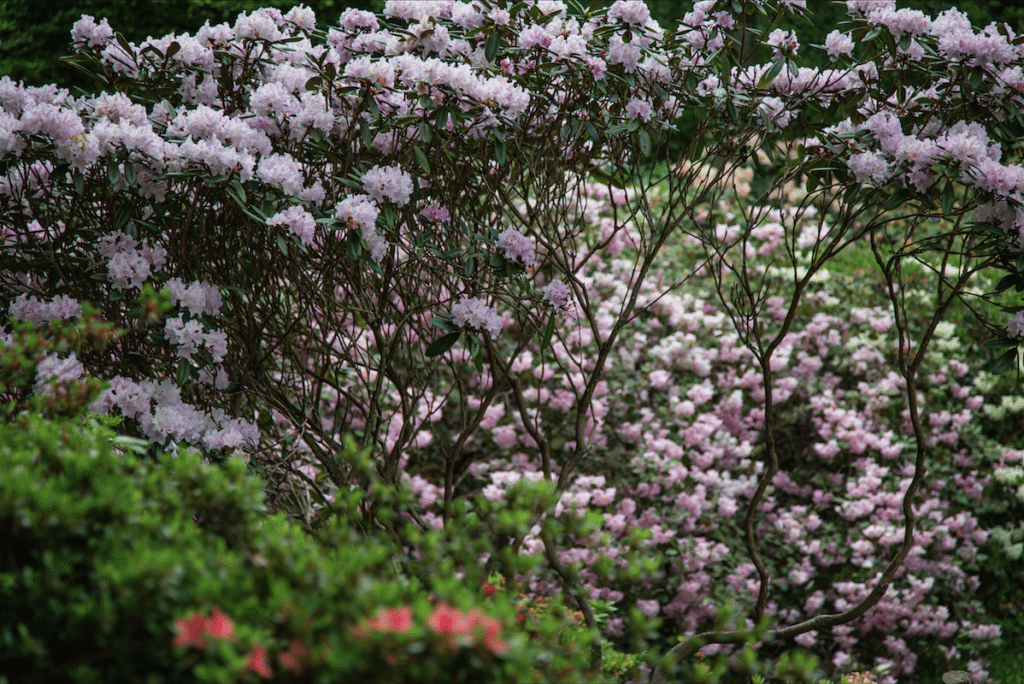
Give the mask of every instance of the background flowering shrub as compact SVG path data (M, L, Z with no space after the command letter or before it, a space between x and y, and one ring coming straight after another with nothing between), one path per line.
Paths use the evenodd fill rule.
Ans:
M797 644L817 652L830 669L889 660L891 678L910 675L921 652L986 673L968 647L998 635L973 602L985 500L1009 501L1007 484L987 479L992 467L1013 468L1021 453L982 436L978 369L949 357L958 338L949 321L961 305L984 320L970 335L1004 351L993 370L1012 369L1019 340L1015 302L993 295L1021 285L1021 175L1016 149L1020 47L996 26L977 33L952 9L934 20L881 3L850 3L852 33L829 40L830 69L802 67L796 37L769 25L739 36L746 13L802 14L802 3L697 3L677 30L664 30L638 1L590 12L547 1L503 8L471 3L388 3L382 17L349 9L324 33L307 7L244 13L234 22L132 45L101 21L84 17L71 32L79 65L94 71L106 92L82 96L0 80L3 232L0 290L12 316L33 323L74 318L90 302L123 331L115 346L47 360L35 384L4 388L16 403L66 384L87 370L111 381L93 408L123 417L125 431L161 446L189 443L214 461L242 455L266 481L269 503L314 530L332 502L367 483L368 474L339 458L348 435L373 453L376 478L414 492L407 526L390 530L414 557L434 530L454 535L475 510L495 512L490 537L450 571L481 563L539 592L562 591L597 628L587 595L616 607L605 631L640 649L652 617L665 618L652 648L683 659L697 641L674 646L675 636L717 626L705 653L750 643L754 623L767 654ZM524 475L547 494L518 515L499 513ZM848 287L827 269L844 259L867 264ZM740 49L747 38L778 54L759 65ZM574 507L583 514L564 530L553 523ZM523 556L546 561L529 575L518 564ZM724 600L738 608L726 623L715 604ZM971 644L941 644L956 632Z

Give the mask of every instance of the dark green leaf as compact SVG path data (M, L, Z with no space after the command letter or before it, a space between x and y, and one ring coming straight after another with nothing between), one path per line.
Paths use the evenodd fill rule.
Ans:
M495 153L495 160L498 164L500 166L505 164L506 156L506 145L502 140L495 139L494 145Z
M889 211L893 210L903 205L909 196L909 192L905 189L901 189L889 197L886 201L883 207L884 210Z
M84 194L84 189L85 177L82 171L76 168L73 175L73 182L76 193L80 195Z
M183 386L189 382L193 374L193 368L187 359L181 359L177 368L176 379L178 386Z
M111 185L116 185L121 177L120 170L116 161L114 160L109 160L107 167L107 174L108 180Z
M650 155L652 147L652 142L650 136L645 129L638 132L638 139L641 153L644 157Z
M485 57L488 62L494 62L498 54L501 42L501 37L499 29L495 28L493 32L488 37L485 44Z
M429 162L427 156L419 146L414 146L414 154L420 166L423 170L425 174L429 176L431 173Z
M433 132L431 128L427 122L421 120L419 124L419 131L421 139L424 143L429 144L432 140L433 136Z
M114 220L114 227L117 229L121 229L129 220L132 214L133 206L131 202L126 202L117 207Z
M844 194L843 202L846 204L851 204L856 198L858 194L860 189L860 185L856 183L851 184Z
M1020 280L1020 276L1017 274L1010 274L1005 276L997 283L995 291L998 293L1007 290L1015 285Z
M125 162L123 175L127 183L130 187L134 187L137 183L137 173L134 164L129 162Z
M447 334L431 343L427 348L425 354L429 357L436 357L448 351L457 341L461 335L461 331Z
M552 312L546 325L539 343L541 351L549 346L553 335L555 323L555 312Z
M996 374L1005 373L1016 368L1017 366L1017 348L1009 349L994 362L992 372Z
M279 250L284 256L288 256L288 247L286 241L282 235L278 234L276 237L276 243Z
M446 331L455 332L460 330L453 322L450 317L432 317L429 319L432 324Z
M1007 338L995 338L984 341L983 347L996 350L1003 349L1014 349L1018 346L1019 340Z
M941 205L942 213L947 216L950 214L953 208L954 196L955 198L953 184L949 181L947 181L941 195Z

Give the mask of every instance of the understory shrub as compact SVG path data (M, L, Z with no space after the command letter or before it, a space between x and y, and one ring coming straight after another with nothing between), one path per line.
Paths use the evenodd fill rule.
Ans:
M81 411L103 386L87 376L63 383L50 379L51 393L74 399L35 405L0 423L0 626L0 673L9 681L144 682L231 681L337 681L338 676L376 682L581 681L590 680L587 630L573 629L583 646L571 649L561 601L529 616L516 595L483 588L484 569L454 575L454 563L479 556L480 522L469 521L451 540L436 531L418 540L401 517L409 492L382 485L353 444L343 456L366 477L367 487L380 493L371 507L365 491L356 489L337 496L312 533L265 507L263 482L238 458L216 466L186 447L153 453L143 441L125 436ZM47 382L44 350L70 344L79 351L94 330L87 322L38 333L21 325L2 348L0 392L34 379ZM431 552L413 558L396 542L402 537ZM521 500L527 505L532 495L524 489Z

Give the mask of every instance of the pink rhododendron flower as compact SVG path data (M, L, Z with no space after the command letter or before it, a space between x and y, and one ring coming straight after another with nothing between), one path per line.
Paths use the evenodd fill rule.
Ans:
M404 206L410 199L412 191L412 179L409 174L394 166L382 167L375 165L362 176L362 181L368 195L378 202L387 199L399 206Z
M834 30L826 36L825 45L826 50L830 57L836 58L844 56L848 56L852 54L855 46L853 40L849 35L838 30Z
M1024 311L1017 311L1007 324L1006 332L1009 337L1014 338L1024 337Z
M473 297L459 299L451 308L451 314L455 325L485 331L491 335L492 339L496 339L502 328L502 318L493 307L488 307L484 299Z
M505 258L511 261L518 261L527 268L533 267L536 263L535 248L532 242L517 230L510 228L501 233L498 238L497 243L498 248L503 250Z
M554 308L559 309L566 307L571 300L572 295L570 289L560 280L556 280L551 281L548 285L544 286L542 290L544 301L552 305Z

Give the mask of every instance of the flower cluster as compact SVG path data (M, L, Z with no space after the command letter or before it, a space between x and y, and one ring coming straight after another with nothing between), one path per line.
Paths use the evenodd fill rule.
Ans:
M233 622L218 606L214 606L210 618L199 612L177 619L174 624L176 634L172 645L177 648L190 648L203 649L212 641L237 641ZM243 671L252 672L266 679L271 679L273 673L267 661L266 650L258 644L254 644Z
M500 655L508 651L509 644L501 638L503 628L500 621L485 614L477 608L465 611L444 603L438 603L424 622L432 633L441 639L441 647L449 650L470 649L481 646L494 655ZM414 626L412 609L408 605L396 608L383 608L372 618L361 621L353 630L353 634L357 639L368 640L392 634L406 634L411 632Z
M492 339L496 339L502 328L502 318L493 307L488 306L484 299L475 297L460 298L451 308L451 316L456 326L465 327L488 332Z
M527 268L532 268L536 263L535 247L531 241L518 231L510 228L502 232L497 238L497 247L502 250L506 259L520 263Z

